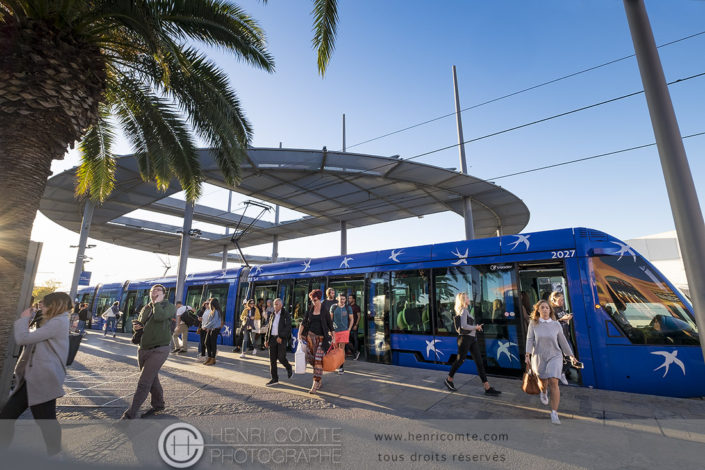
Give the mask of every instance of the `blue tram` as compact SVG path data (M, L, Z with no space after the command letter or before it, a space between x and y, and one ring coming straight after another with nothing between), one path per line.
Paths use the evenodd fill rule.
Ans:
M368 361L448 371L458 352L452 318L455 294L468 292L477 323L484 324L484 334L479 336L486 369L491 375L521 376L528 318L532 304L556 291L564 293L566 310L573 314L569 340L585 369L569 369L566 375L572 384L605 389L681 397L705 396L705 363L700 349L699 336L690 304L649 262L623 242L603 232L584 228L574 228L296 261L186 276L184 301L195 308L208 297L217 297L225 307L226 323L220 342L232 346L244 298L282 299L297 325L308 306L308 291L330 287L355 296L363 312L358 331L362 356ZM100 314L116 299L126 314L118 327L129 333L130 320L148 300L148 287L157 282L165 285L173 302L175 277L153 280L100 285L79 290L79 300L91 302L95 329L101 326ZM476 373L474 362L467 360L459 372Z

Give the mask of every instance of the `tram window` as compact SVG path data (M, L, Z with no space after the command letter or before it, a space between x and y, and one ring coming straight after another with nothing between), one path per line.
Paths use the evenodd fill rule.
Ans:
M392 272L392 280L391 284L392 300L390 317L393 331L431 334L431 325L429 311L429 283L428 270L407 271Z
M117 290L106 290L100 292L97 302L97 307L95 313L99 316L103 314L107 309L117 298L119 291Z
M187 290L186 305L198 310L201 306L204 300L202 299L203 295L203 285L195 285L193 286L189 286Z
M436 332L441 333L450 333L455 334L453 319L454 314L455 298L458 293L463 292L467 293L471 301L473 299L472 278L472 267L450 267L434 269L435 293L435 300L436 304L435 315Z
M515 293L513 277L513 265L491 265L487 266L474 266L479 273L478 280L474 283L479 292L472 294L475 305L475 318L478 323L504 323L515 319L518 309L515 305Z
M266 308L267 299L273 301L277 296L277 285L275 280L274 283L263 284L259 284L255 285L254 294L254 298L256 302L257 307L261 310L267 309Z
M602 256L591 259L597 284L598 296L600 305L632 342L636 344L699 345L699 337L696 325L687 308L667 285L660 274L650 268L638 258L625 256L620 259L615 256Z
M307 310L308 306L309 280L296 280L294 286L292 304L292 323L293 327L297 327L302 320L304 314Z
M213 298L217 299L221 307L221 309L225 310L227 303L227 296L229 288L229 284L218 284L216 285L206 285L205 287L204 300Z

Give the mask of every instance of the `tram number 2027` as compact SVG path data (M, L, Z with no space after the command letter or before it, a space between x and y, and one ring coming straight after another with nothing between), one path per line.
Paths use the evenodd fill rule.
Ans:
M571 258L575 256L575 250L564 250L562 251L552 251L552 259L556 259Z

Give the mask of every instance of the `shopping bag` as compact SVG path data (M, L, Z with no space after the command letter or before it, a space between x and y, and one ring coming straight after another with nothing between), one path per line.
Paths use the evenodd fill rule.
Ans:
M303 341L299 341L298 344L297 349L295 353L295 374L306 374L306 354L303 348Z
M337 347L332 347L325 355L323 358L323 370L329 372L335 371L343 365L345 359L345 355L343 350Z
M540 388L539 381L537 376L532 369L532 368L527 365L526 370L523 377L522 385L522 389L526 394L536 395L540 393Z
M83 335L76 333L71 332L69 335L69 348L66 365L68 366L72 364L77 353L78 352Z
M349 331L347 330L345 331L335 332L335 342L338 343L348 343L349 341Z

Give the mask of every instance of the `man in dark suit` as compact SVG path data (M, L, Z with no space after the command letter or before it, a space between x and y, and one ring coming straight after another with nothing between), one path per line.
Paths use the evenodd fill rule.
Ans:
M269 348L271 380L265 385L268 386L278 384L277 359L285 367L289 378L291 378L293 371L291 366L286 357L286 348L289 337L291 334L292 323L290 314L286 310L282 308L282 300L278 298L274 300L274 311L269 319L269 323L265 339L265 347Z

